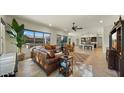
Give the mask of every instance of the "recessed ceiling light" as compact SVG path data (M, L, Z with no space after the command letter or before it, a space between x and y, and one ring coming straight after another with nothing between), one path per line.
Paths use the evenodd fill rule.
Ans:
M52 25L53 24L49 24L50 28Z
M68 35L71 35L71 33L68 33Z
M99 23L103 23L103 20L100 20Z

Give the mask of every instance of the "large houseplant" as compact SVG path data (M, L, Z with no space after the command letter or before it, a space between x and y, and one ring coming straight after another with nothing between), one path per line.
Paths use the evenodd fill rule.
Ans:
M16 41L16 45L18 49L18 53L21 54L22 52L22 46L25 42L24 35L24 24L19 25L17 21L14 19L12 20L12 24L8 24L8 25L10 29L8 30L7 31L11 37L15 39Z

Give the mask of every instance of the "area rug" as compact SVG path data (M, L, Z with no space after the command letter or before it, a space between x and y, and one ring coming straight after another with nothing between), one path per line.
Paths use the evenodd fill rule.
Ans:
M73 66L74 70L73 77L93 77L92 65L84 64L81 62L76 62L76 65Z
M74 74L73 72L72 77L93 77L92 66L92 65L85 64L84 61L86 61L88 59L89 55L82 53L76 52L74 52L69 55L73 56L73 70Z
M73 55L73 61L75 65L76 63L77 62L83 62L90 56L88 55L83 53L79 53L75 52L70 54L72 57Z

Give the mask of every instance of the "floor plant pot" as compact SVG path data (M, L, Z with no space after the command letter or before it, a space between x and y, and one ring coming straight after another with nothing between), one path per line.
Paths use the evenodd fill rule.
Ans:
M17 58L18 61L23 61L25 58L25 54L23 53L18 53Z

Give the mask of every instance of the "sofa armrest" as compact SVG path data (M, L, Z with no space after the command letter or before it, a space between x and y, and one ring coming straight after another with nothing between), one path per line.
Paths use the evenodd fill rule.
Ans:
M49 65L52 64L57 63L59 61L59 57L53 57L55 58L51 58L47 59L46 63Z
M55 53L56 58L57 57L60 57L64 54L61 52L57 52L59 53Z
M39 51L39 57L40 61L39 59L40 62L39 63L43 65L47 64L46 63L47 58L47 54L43 52Z

